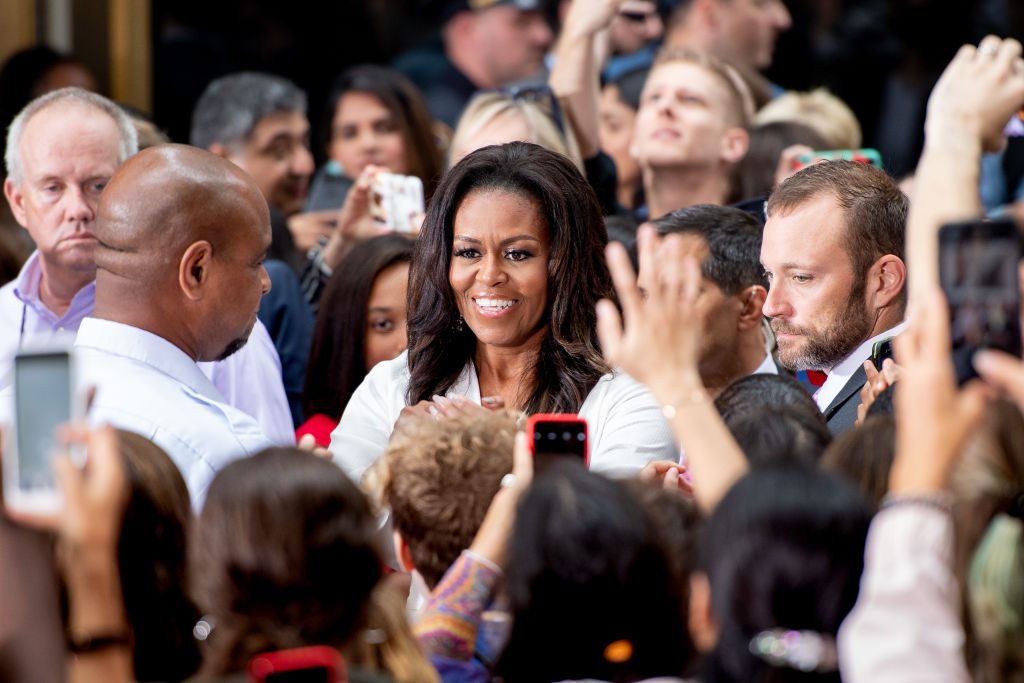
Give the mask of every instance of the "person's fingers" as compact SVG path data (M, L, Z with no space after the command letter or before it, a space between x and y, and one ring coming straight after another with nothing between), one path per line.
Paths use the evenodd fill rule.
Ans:
M662 479L662 487L668 490L675 491L680 487L678 483L680 478L678 469L674 467L670 467L666 471Z
M956 414L959 420L959 430L963 439L980 423L991 396L991 391L981 382L975 380L967 384L959 393L957 397Z
M301 450L309 452L313 452L316 447L316 438L311 434L306 433L297 441L296 447Z
M657 254L659 265L658 277L650 280L662 296L661 302L653 302L655 306L667 304L672 305L678 305L684 298L684 292L686 285L686 275L683 262L683 244L681 236L672 234L663 239Z
M983 380L989 385L1007 394L1020 406L1024 407L1024 366L1020 359L1001 351L991 350L981 350L974 355L973 362L975 368Z
M85 398L85 410L87 414L90 411L95 400L97 393L97 389L95 385L88 387L86 391Z
M620 353L623 335L622 321L617 308L612 302L606 299L602 299L596 304L597 316L597 334L605 359L614 366L620 363Z
M663 260L658 258L660 239L654 226L649 224L645 224L638 227L636 245L639 270L647 282L649 282L651 291L647 292L648 298L658 296L659 285ZM624 312L628 321L632 309L627 307L623 301ZM629 264L634 286L637 279L633 273L631 264ZM628 257L624 262L629 263ZM621 253L625 254L624 248Z
M890 386L896 383L902 375L902 369L896 364L894 360L890 358L886 358L883 362L882 373L887 385Z
M872 394L876 391L880 391L885 388L878 386L880 375L876 369L872 361L868 360L863 363L863 367L866 375L865 389L870 389Z
M695 257L687 257L682 259L683 287L681 293L683 298L682 302L688 311L695 306L700 294L701 278L700 262Z
M639 310L642 303L634 272L625 248L619 242L611 242L606 248L606 257L612 280L620 301L626 321L630 321L632 316Z
M1007 38L1000 43L995 57L994 62L999 65L1000 69L1007 72L1012 72L1015 60L1021 56L1021 46L1020 42L1012 38Z
M995 60L1001 45L1001 40L997 37L993 35L988 35L982 39L978 46L975 58L982 63L985 63L984 60Z
M312 449L312 454L325 460L329 461L333 461L334 455L329 449L321 447L316 447Z
M462 413L453 403L451 400L443 396L435 395L431 397L433 405L441 416L446 417L454 417Z
M948 309L945 298L940 287L932 287L925 295L922 311L922 335L919 340L923 358L934 363L948 363L951 346Z
M94 489L112 495L121 495L127 485L127 479L115 429L108 425L90 431L88 440L89 466L89 479Z
M481 399L482 406L490 410L499 410L505 407L504 399L499 396L488 396Z
M529 445L529 437L526 432L521 431L516 433L514 441L513 454L513 469L512 473L516 478L516 484L525 488L532 481L533 471L533 459Z

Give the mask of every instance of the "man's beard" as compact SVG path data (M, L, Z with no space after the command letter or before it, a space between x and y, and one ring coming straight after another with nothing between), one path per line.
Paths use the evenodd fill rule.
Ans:
M248 342L248 334L246 337L238 338L229 343L222 353L216 357L216 363L224 360L240 350Z
M791 371L804 370L830 370L843 360L861 344L868 339L873 325L873 319L867 310L863 298L864 286L852 292L845 309L837 315L823 331L819 332L805 328L790 327L780 320L771 320L771 326L774 333L793 333L801 335L805 344L798 350L792 349L788 352L779 346L779 361L782 366Z

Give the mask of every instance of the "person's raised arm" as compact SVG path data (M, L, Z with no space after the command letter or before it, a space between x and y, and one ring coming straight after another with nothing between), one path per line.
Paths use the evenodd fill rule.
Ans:
M601 42L607 43L607 29L624 0L572 0L556 49L556 60L549 77L549 86L559 101L566 119L576 136L582 157L587 160L593 158L599 152L598 125L599 81L603 58L598 52L607 53L607 46L599 46Z
M598 332L605 357L612 366L623 370L647 386L664 411L676 438L685 451L697 504L706 512L714 508L722 497L747 470L747 461L716 409L702 382L698 370L701 308L699 263L693 258L683 259L683 242L677 234L666 237L659 252L653 228L643 227L637 236L642 270L651 274L646 301L642 296L625 249L618 243L609 244L607 251L608 263L623 311L625 326L614 303L605 299L598 303Z
M947 484L968 435L983 415L987 390L977 381L958 391L952 360L948 314L942 293L934 285L921 299L910 328L897 339L897 357L903 372L896 389L895 404L897 427L895 458L890 475L889 493L871 524L865 558L865 566L858 602L840 630L840 670L844 681L970 681L962 653L964 635L959 615L960 602L951 563L953 535Z
M1024 63L1021 59L1021 46L1019 41L988 36L977 47L963 46L945 70L929 97L925 129L925 147L916 172L907 227L908 290L911 307L938 281L938 229L944 223L980 217L982 210L979 195L980 162L983 153L997 151L1003 143L1003 130L1012 115L1024 106Z
M58 553L68 591L68 630L70 657L68 664L68 680L72 683L127 683L134 680L131 633L124 607L117 556L119 537L128 496L128 484L114 429L108 426L91 431L80 427L64 428L62 438L65 442L86 445L88 453L88 462L84 469L76 466L66 457L56 458L54 466L65 501L63 509L57 516L48 518L10 513L11 518L24 524L57 532L58 538Z

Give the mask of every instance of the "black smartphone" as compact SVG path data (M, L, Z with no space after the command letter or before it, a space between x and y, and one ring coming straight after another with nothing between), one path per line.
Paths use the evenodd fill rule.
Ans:
M526 429L534 459L535 471L541 471L555 460L568 458L585 466L589 464L587 425L585 420L573 414L535 414L529 418Z
M876 370L881 371L885 359L894 357L893 350L893 338L889 338L876 342L872 346L872 352L870 358Z
M973 354L980 349L995 349L1004 351L1017 357L1021 356L1020 293L1018 270L1021 253L1021 237L1013 221L980 221L946 224L940 230L940 281L949 306L953 356L958 378L961 383L977 376L973 366Z

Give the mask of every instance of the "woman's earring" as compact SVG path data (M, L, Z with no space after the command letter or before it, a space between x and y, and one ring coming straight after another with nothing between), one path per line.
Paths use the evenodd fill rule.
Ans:
M458 334L463 332L464 328L464 320L460 313L453 325L454 332Z

